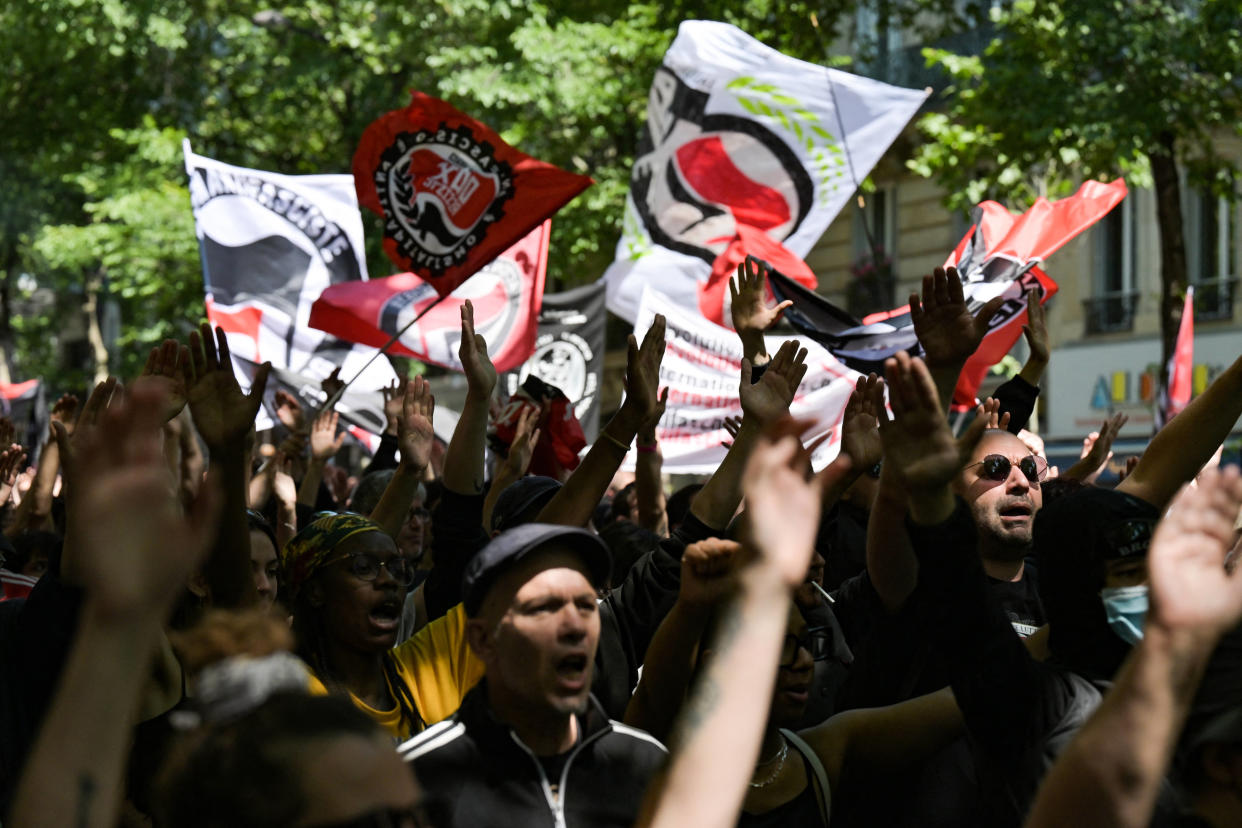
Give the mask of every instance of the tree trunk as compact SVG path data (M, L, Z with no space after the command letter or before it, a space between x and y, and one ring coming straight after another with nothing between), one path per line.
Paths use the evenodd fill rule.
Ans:
M11 357L13 353L12 306L12 286L17 274L17 257L15 247L11 247L3 270L0 274L0 383L7 384L12 383Z
M98 384L106 380L109 374L108 353L104 343L99 321L99 294L102 287L102 275L98 272L88 276L86 284L86 293L83 309L86 316L88 342L92 351L94 366L94 384Z
M1161 360L1160 375L1160 387L1166 387L1168 380L1168 362L1173 352L1180 320L1180 312L1187 283L1187 269L1183 219L1177 166L1174 155L1174 140L1172 135L1167 133L1161 137L1162 150L1149 155L1155 188L1161 256L1160 265L1161 288L1160 299Z

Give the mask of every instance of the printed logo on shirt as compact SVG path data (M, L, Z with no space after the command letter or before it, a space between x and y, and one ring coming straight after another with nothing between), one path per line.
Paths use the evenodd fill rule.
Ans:
M1011 625L1020 638L1026 638L1035 633L1038 629L1038 627L1016 621L1011 621Z

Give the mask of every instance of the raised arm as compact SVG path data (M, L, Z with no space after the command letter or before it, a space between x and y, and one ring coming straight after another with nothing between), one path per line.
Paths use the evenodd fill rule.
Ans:
M55 435L55 423L60 423L71 435L74 425L79 399L67 393L57 400L52 409L48 438L39 457L34 478L29 491L18 506L11 524L6 530L6 535L15 536L25 530L50 527L54 487L61 465L60 451Z
M435 402L428 383L421 375L406 383L403 397L402 410L398 423L398 441L400 448L400 461L390 481L370 517L395 539L404 524L419 487L423 472L429 462L435 438L432 424Z
M785 309L794 304L789 299L771 308L766 305L767 280L770 269L767 264L750 255L738 265L736 278L729 281L731 303L730 309L733 326L742 341L744 357L755 367L765 366L770 361L763 334L781 320Z
M660 366L665 348L665 318L657 314L640 347L632 333L628 341L625 397L619 410L601 430L598 438L578 467L538 515L539 522L578 526L586 525L629 450L636 434L645 426L653 429L663 412L668 390L662 395L658 392Z
M1045 828L1073 824L1123 828L1143 828L1150 824L1160 788L1194 695L1216 643L1242 619L1242 576L1227 572L1223 561L1233 539L1233 524L1242 502L1242 482L1235 467L1223 473L1204 471L1196 488L1184 490L1157 528L1148 553L1150 605L1142 636L1098 709L1059 758L1044 781L1026 824L1027 828Z
M482 522L483 527L490 527L495 505L501 493L510 485L525 476L533 457L533 453L542 432L536 425L540 414L538 409L528 406L519 415L514 431L514 437L509 447L507 455L496 471L483 505Z
M1128 415L1118 413L1107 419L1101 427L1100 432L1091 432L1083 441L1083 449L1080 460L1059 476L1065 478L1079 480L1085 483L1094 483L1102 472L1107 462L1113 455L1111 447L1120 430L1128 420Z
M1118 485L1118 489L1141 499L1163 511L1181 486L1195 477L1215 451L1224 441L1242 414L1242 356L1214 380L1205 391L1189 403L1183 411L1167 423L1153 438L1131 474Z
M752 382L752 367L747 359L743 358L739 388L743 417L742 423L734 440L721 464L691 501L691 513L709 527L719 530L727 528L741 500L745 471L750 454L765 427L787 416L789 407L806 372L806 349L800 349L796 339L784 343L772 359L759 382Z
M345 431L337 432L339 414L330 408L319 412L312 422L309 435L310 458L298 489L298 503L303 506L313 508L318 499L320 486L327 461L341 450L345 436Z
M977 349L987 331L991 319L1005 301L999 296L984 304L973 317L965 300L961 280L957 269L934 268L933 274L922 277L922 300L917 293L910 294L909 301L911 317L919 342L923 349L925 362L934 380L939 399L946 408L951 402L956 383L967 360Z
M205 486L186 516L169 485L159 447L162 397L158 390L134 388L129 399L108 410L97 433L78 446L78 489L68 511L71 543L75 544L79 578L87 593L77 633L54 700L22 775L9 821L16 825L112 827L118 810L128 748L141 691L148 678L150 660L172 600L210 543L220 500L213 486Z
M258 597L251 572L248 522L246 518L246 482L249 460L247 440L260 405L271 365L266 362L257 369L248 394L242 392L236 380L224 331L203 323L199 331L191 332L188 354L182 354L188 401L194 424L208 449L209 462L219 478L223 498L219 531L203 568L214 607L230 608L254 604Z
M635 494L638 512L638 524L661 537L667 537L669 533L665 494L662 479L662 457L656 431L656 423L646 423L637 435L637 454L635 470ZM659 407L662 416L668 393L666 388Z
M462 325L459 358L469 386L460 416L445 454L443 481L446 489L464 495L480 494L485 480L484 461L490 401L497 379L497 373L488 355L486 342L482 336L475 333L472 303L467 299L461 310Z
M741 560L741 544L723 539L710 538L690 545L684 551L681 564L680 590L676 602L653 637L647 650L641 679L626 710L624 722L650 733L662 741L667 741L675 718L682 705L693 673L697 649L713 608L735 585L735 563Z
M712 657L703 669L678 722L673 759L666 778L650 791L640 824L659 826L695 825L699 828L731 828L735 825L758 754L773 689L793 589L804 581L819 521L820 479L806 480L807 459L796 436L787 435L774 442L765 439L756 448L746 474L746 497L750 507L748 549L752 556L740 570L738 591L723 609L711 647Z

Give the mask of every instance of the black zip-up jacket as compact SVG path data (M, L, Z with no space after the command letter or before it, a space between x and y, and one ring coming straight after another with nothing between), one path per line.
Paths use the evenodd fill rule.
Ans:
M581 826L630 828L636 821L647 785L666 762L667 751L653 736L610 720L592 695L587 712L578 716L579 740L564 759L558 779L549 779L542 763L508 726L494 719L487 701L486 678L468 693L456 714L402 744L398 749L404 759L412 765L421 788L428 793L429 811L438 828L524 827L577 828Z
M689 512L681 525L636 561L623 582L610 591L600 604L601 631L592 690L609 716L621 719L638 680L638 673L653 635L676 601L680 585L681 556L688 545L723 533L710 527ZM436 619L461 600L460 583L468 562L490 541L482 526L483 494L464 495L447 489L433 514L432 547L435 565L424 586L429 618Z

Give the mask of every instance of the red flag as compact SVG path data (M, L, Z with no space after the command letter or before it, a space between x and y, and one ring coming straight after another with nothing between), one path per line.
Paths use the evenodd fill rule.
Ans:
M414 91L409 107L385 114L366 128L352 163L358 202L385 218L383 247L392 261L426 281L441 296L451 294L457 286L544 221L593 182L589 177L568 173L510 147L495 132L441 100Z
M476 331L487 340L489 353L498 371L517 369L534 351L538 313L542 303L551 220L545 221L482 269L475 277L441 301L433 285L410 273L366 281L346 282L329 286L312 306L309 325L347 341L380 347L425 309L427 313L387 350L391 354L408 356L456 370L461 369L457 353L460 335L460 308L468 298L474 305Z
M1192 396L1193 358L1193 341L1194 337L1193 324L1193 286L1188 286L1174 350L1169 363L1167 396L1163 421L1166 422L1185 408Z
M1053 202L1041 197L1023 214L1015 216L997 202L985 201L978 205L974 225L946 260L945 266L955 266L968 281L1001 282L1010 274L1026 272L1019 282L1022 291L1039 284L1042 305L1057 291L1057 284L1036 266L1070 240L1103 217L1125 197L1128 191L1123 179L1112 182L1086 181L1073 196ZM955 390L953 405L959 411L975 407L977 392L988 369L1002 359L1017 341L1027 320L1026 305L1019 294L1010 298L996 315L988 334L964 367Z

